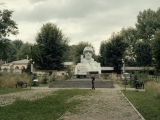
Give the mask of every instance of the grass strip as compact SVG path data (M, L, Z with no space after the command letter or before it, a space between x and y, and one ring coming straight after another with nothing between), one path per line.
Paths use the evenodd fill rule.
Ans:
M26 90L30 90L25 88L20 88L6 87L2 87L4 88L0 88L0 95L11 93L24 91Z
M76 105L80 104L82 102L79 100L71 100L70 102L70 99L77 95L86 95L88 94L90 90L83 90L77 89L73 89L71 90L60 90L53 92L53 94L49 96L34 101L18 100L12 104L7 106L1 107L0 108L0 119L3 120L55 120L62 116L65 112Z
M156 95L158 95L155 89L149 87L145 87L146 91L146 92L129 91L122 91L124 94L129 100L136 108L142 115L146 120L160 120L160 113L159 115L160 109L160 98Z

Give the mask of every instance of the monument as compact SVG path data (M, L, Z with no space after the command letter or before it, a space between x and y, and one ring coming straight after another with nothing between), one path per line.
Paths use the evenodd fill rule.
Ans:
M90 46L86 46L88 47L85 47L83 51L83 55L81 55L81 62L76 65L75 70L75 75L78 77L85 77L90 74L101 74L101 68L100 63L99 63L95 61L94 60L92 57L92 56L94 52L93 48Z

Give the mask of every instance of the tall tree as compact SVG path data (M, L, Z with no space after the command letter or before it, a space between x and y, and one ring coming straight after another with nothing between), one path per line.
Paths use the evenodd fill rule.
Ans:
M159 29L156 33L154 38L152 42L152 50L153 56L156 60L157 66L156 64L157 69L160 69L160 31Z
M128 43L124 41L123 37L118 34L116 35L117 34L113 34L111 38L107 41L102 44L104 44L103 47L104 52L101 55L102 58L106 60L105 61L104 65L107 66L113 66L115 71L117 72L120 71L122 65L122 61L121 61L123 57L124 53L124 52L128 46ZM101 51L103 49L101 48L100 48ZM102 47L102 45L100 46Z
M151 51L151 45L147 42L140 41L136 43L135 51L137 64L139 66L147 66L151 65L152 58Z
M135 50L134 52L135 48L135 45L138 39L139 39L137 34L137 30L136 29L132 27L127 27L129 28L122 28L120 32L120 35L122 35L124 40L130 45L126 48L124 55L125 57L125 64L129 66L134 66L136 65L135 56Z
M59 70L64 68L62 67L64 67L62 63L64 62L64 55L67 50L69 40L62 34L62 32L55 24L51 23L46 23L41 27L40 31L37 35L36 40L37 44L35 45L38 46L37 50L38 50L36 54L38 53L39 58L33 56L38 56L36 55L32 55L33 58L35 62L36 65L37 63L37 68L47 70ZM34 47L33 48L34 50Z
M8 50L10 46L10 41L9 43L10 39L8 42L8 39L2 37L6 37L10 35L11 34L15 35L18 34L18 28L16 23L12 20L11 19L11 18L13 11L5 10L1 11L3 10L0 10L0 59L5 60L7 60L9 56L7 52L7 50ZM3 6L3 3L2 4Z

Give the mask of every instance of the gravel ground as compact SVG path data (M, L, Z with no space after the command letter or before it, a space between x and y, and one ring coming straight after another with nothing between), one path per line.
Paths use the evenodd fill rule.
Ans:
M71 109L73 110L68 110L65 114L60 117L59 120L142 120L132 107L127 101L124 97L119 90L119 88L115 87L117 88L97 88L92 94L87 97L79 96L72 98L75 99L79 99L83 100L82 104L79 105L74 108ZM34 100L50 95L50 93L59 89L51 88L32 88L32 90L29 90L21 92L13 93L2 95L0 95L0 106L4 106L10 104L11 104L17 99Z

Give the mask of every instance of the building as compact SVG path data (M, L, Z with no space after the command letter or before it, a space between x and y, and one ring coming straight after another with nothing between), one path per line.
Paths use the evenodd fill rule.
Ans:
M24 60L15 61L8 63L6 63L1 65L1 72L9 72L18 73L22 73L27 67L29 60L27 59L22 59Z

